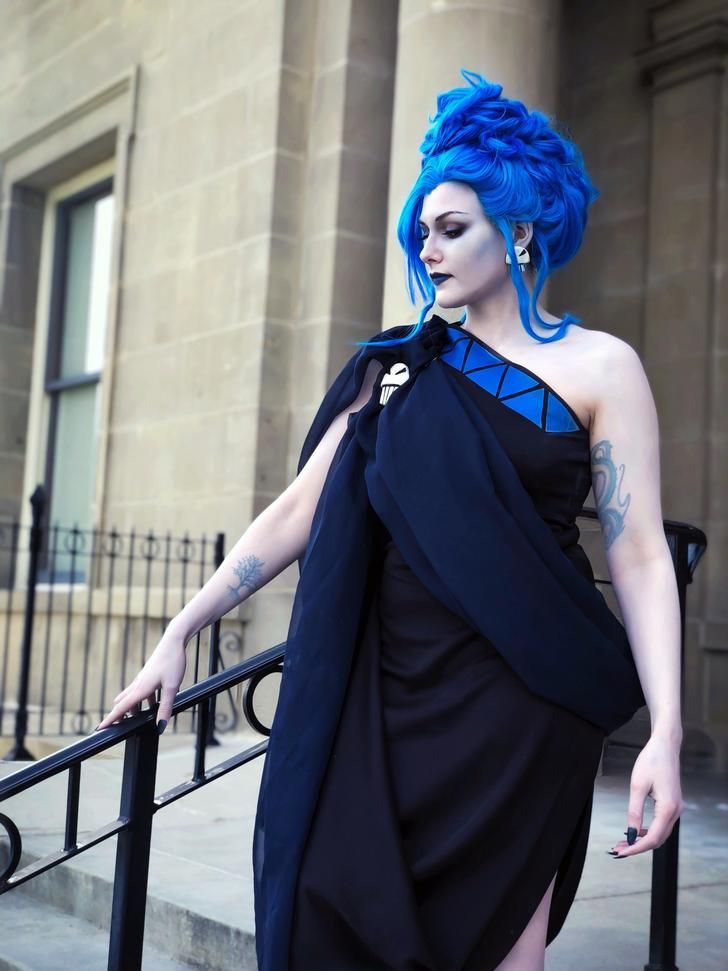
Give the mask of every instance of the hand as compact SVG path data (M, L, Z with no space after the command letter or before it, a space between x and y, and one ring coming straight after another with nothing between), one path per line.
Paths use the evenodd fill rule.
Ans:
M624 858L662 846L671 834L674 825L684 809L681 791L679 753L679 744L659 735L652 735L636 759L631 776L630 795L627 818L627 828L634 827L637 831L637 840L631 847L626 839L616 842L611 852L614 858ZM649 795L654 799L654 817L647 829L642 828L645 798Z
M140 708L143 699L147 699L150 707L156 703L156 690L162 688L157 716L158 731L162 732L170 718L175 697L184 676L186 664L185 641L168 627L155 649L134 679L114 700L114 706L97 727L96 731L108 727L134 708Z

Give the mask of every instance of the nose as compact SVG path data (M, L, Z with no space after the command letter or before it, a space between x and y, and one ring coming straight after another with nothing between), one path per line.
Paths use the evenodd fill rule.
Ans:
M420 257L423 262L427 263L432 260L439 261L440 257L436 244L432 241L433 237L432 233L424 239L422 247L420 251Z

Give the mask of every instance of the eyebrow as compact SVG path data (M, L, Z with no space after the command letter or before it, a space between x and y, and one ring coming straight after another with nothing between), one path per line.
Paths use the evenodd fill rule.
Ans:
M449 210L440 214L440 215L435 218L434 222L437 223L445 217L451 214L462 214L467 215L467 213L460 211L453 210ZM417 224L425 226L427 225L424 221L420 219Z

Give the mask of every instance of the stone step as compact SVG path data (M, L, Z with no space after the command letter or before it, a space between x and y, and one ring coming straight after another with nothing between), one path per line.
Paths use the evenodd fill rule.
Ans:
M164 897L151 881L147 899L143 948L150 947L187 967L203 968L207 971L257 971L254 933L240 925L243 911L231 915L230 909L222 911L222 919L216 919L205 912L205 901L216 896L214 868L201 866L190 860L179 861L172 858L164 862L164 879L173 885L175 897L190 890L195 898L186 906ZM29 906L47 907L67 917L78 917L86 926L95 928L108 945L113 891L112 879L92 872L89 866L79 867L80 857L44 873L0 898L0 956L4 951L3 920L6 900L22 896ZM245 897L244 879L228 881L227 888L240 901ZM36 860L38 855L24 853L21 862L23 866ZM106 854L110 863L113 858L113 845ZM154 850L150 862L150 870L156 863ZM99 853L101 846L89 852Z
M78 917L68 914L25 893L20 888L1 896L0 901L0 971L56 971L60 968L75 967L90 971L104 971L107 967L109 939L107 933ZM167 956L145 943L142 964L143 971L192 971L194 966Z

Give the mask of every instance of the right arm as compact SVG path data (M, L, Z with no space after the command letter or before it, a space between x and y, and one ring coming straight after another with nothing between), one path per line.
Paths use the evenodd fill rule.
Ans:
M333 420L303 468L283 493L257 516L237 541L213 575L170 622L156 648L134 680L114 700L114 706L97 727L106 728L146 699L153 705L157 689L162 688L157 723L169 720L174 698L184 675L186 644L200 631L244 601L302 555L307 545L314 513L334 455L346 429L349 415L359 410L369 399L381 365L373 359L369 364L358 397Z
M363 381L361 390L354 402L336 416L300 472L283 493L255 518L228 554L214 575L171 622L186 644L195 634L244 601L254 592L269 582L303 554L307 546L314 513L334 455L344 434L350 413L358 411L370 398L376 375L381 366L372 361Z

